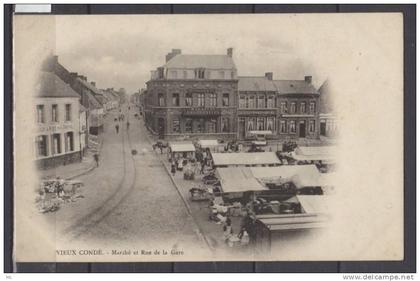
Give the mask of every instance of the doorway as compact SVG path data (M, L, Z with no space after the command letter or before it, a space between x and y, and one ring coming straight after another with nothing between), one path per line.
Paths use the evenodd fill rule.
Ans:
M239 139L244 140L245 138L245 120L244 118L240 118L239 121L238 132L239 130Z
M322 136L326 136L326 122L321 122L320 125L320 133Z
M158 130L159 138L162 139L164 138L165 130L165 119L163 118L159 118L158 121Z
M305 138L306 136L306 125L305 121L301 121L299 125L299 137L301 138Z

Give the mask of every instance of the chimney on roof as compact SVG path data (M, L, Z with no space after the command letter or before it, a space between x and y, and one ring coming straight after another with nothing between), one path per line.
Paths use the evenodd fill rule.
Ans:
M96 87L96 82L92 81L90 82L93 87Z
M312 76L305 76L304 78L306 83L311 84L312 82Z
M70 76L74 79L78 77L78 73L76 72L70 72Z
M166 55L166 62L167 62L177 55L178 55L182 53L181 49L172 49L172 51Z
M227 50L227 54L229 57L233 57L233 48L228 48Z
M273 80L273 72L266 72L265 75L265 77L269 80Z

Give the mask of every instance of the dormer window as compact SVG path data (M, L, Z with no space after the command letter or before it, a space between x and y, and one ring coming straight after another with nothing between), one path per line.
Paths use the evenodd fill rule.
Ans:
M195 78L198 79L204 79L205 77L205 69L203 68L197 68L199 69L195 69Z

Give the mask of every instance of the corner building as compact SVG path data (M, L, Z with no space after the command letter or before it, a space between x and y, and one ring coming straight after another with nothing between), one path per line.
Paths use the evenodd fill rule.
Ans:
M269 71L265 76L255 77L239 77L239 89L238 124L238 139L245 140L251 138L250 131L271 131L272 135L267 138L280 139L297 139L301 138L310 139L319 139L319 93L312 84L312 76L307 76L301 80L273 80L273 74Z
M185 55L178 49L174 49L166 57L166 64L152 72L151 78L147 83L147 89L145 99L145 119L147 128L161 138L170 139L176 139L187 135L192 138L209 139L235 139L237 135L237 113L238 100L237 93L238 89L237 70L232 57L233 49L229 48L226 55Z

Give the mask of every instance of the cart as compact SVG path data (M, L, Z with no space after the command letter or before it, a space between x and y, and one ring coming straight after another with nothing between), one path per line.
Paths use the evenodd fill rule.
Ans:
M206 201L212 198L212 193L209 192L208 188L206 188L201 186L199 187L194 187L189 190L191 196L191 200L194 201Z

